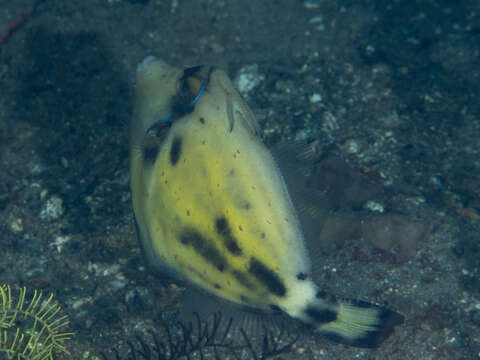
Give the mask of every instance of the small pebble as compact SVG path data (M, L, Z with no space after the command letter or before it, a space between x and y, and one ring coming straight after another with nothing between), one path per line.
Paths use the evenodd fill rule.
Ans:
M365 204L365 208L371 211L383 213L385 211L383 205L374 201L369 201Z
M19 233L23 231L23 219L21 218L15 218L10 224L10 229L15 233Z
M68 236L57 236L54 242L50 243L50 246L55 246L57 250L58 253L61 253L63 246L66 243L70 240L70 237Z
M312 1L306 0L308 1L304 1L304 7L308 9L315 9L319 8L320 5L316 1Z
M235 78L234 83L239 92L243 94L246 94L251 91L261 83L265 78L265 76L259 73L258 64L252 64L254 65L249 65L241 68L237 74Z
M55 220L62 216L64 212L62 199L57 196L51 196L46 202L42 208L40 215L41 219L43 220L50 221Z
M317 103L322 101L322 96L320 94L316 93L315 93L311 95L309 99L311 103Z
M355 154L359 152L359 144L356 140L350 139L345 142L345 151L349 154Z

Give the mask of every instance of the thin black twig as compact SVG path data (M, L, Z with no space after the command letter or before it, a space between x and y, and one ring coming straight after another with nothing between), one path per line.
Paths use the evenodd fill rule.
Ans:
M101 353L104 360L141 360L176 360L183 359L190 360L195 353L201 360L205 359L207 349L211 350L216 360L221 360L229 355L238 360L245 351L250 352L254 360L265 360L277 355L290 351L292 347L298 339L298 336L292 337L286 332L285 328L273 331L263 325L263 336L260 344L254 343L244 329L240 329L244 342L235 342L229 339L233 322L231 318L225 323L219 313L214 314L212 321L202 321L199 314L194 313L195 319L194 323L186 323L178 322L174 325L163 323L161 334L150 331L149 333L152 339L149 344L143 337L136 336L136 345L131 342L127 342L130 349L129 359L121 355L116 348L112 350L113 358ZM284 341L288 341L284 345L280 345Z

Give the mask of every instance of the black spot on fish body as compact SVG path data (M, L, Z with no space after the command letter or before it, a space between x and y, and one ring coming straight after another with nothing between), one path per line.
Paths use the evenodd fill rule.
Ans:
M234 255L241 255L242 251L238 245L237 241L233 235L227 219L223 216L215 219L215 227L217 232L223 239L228 251Z
M308 275L302 272L301 272L299 273L298 273L296 277L297 277L297 279L302 281L306 280L308 276L306 276Z
M281 313L282 311L279 306L278 306L274 304L270 304L269 306L272 311L277 314Z
M215 283L214 286L216 289L221 289L221 286L217 283Z
M159 146L157 145L158 146L148 147L143 147L143 160L148 164L153 164L155 161L158 155L159 150Z
M201 124L205 124L205 119L202 117L200 117L199 120Z
M282 297L286 295L286 289L284 283L276 273L267 267L261 262L254 258L250 259L250 265L248 270L256 279L262 283L268 288L270 292L278 296Z
M223 272L227 265L227 260L221 253L213 244L214 243L205 238L197 231L193 229L187 229L181 233L180 238L180 242L185 245L192 246L194 250L208 262L214 266L220 271Z
M185 104L183 99L180 98L182 97L177 97L174 101L171 110L171 117L173 120L181 118L193 112L194 110L194 106L192 105Z
M255 288L255 287L249 280L247 276L243 273L237 270L233 270L232 274L237 281L246 288L250 290L254 290Z
M305 314L307 314L316 324L320 324L327 323L334 321L337 319L337 313L331 310L325 309L319 309L312 306L310 306L305 310Z
M172 166L175 166L180 158L182 150L182 138L177 136L173 139L172 144L170 150L170 162Z

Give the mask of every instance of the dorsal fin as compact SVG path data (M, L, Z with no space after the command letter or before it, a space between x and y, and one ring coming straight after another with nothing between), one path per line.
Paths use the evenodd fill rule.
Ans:
M310 252L316 247L311 244L316 242L320 234L328 211L324 194L315 189L308 187L308 181L315 162L319 156L318 143L293 142L291 143L279 143L272 147L271 151L282 173L293 203L298 215L307 244L306 245Z

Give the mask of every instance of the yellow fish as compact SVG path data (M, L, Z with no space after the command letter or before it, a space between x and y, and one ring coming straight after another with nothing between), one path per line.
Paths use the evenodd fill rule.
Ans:
M393 327L402 321L402 316L390 310L371 304L360 302L338 301L327 298L311 278L310 262L299 222L283 177L270 152L261 141L258 124L251 110L235 89L225 72L211 67L202 66L183 69L173 67L153 57L148 57L138 66L135 107L131 128L131 185L134 213L141 243L150 264L172 270L199 288L229 302L253 309L271 313L281 311L337 341L356 346L373 347L393 332Z

